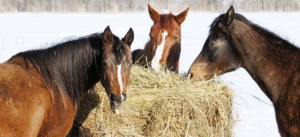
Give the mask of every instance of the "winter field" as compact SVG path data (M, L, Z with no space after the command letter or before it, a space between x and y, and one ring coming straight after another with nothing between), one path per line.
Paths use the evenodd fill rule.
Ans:
M148 41L150 28L153 23L147 12L129 13L107 14L102 13L88 14L64 14L42 13L4 13L0 14L0 62L4 62L16 53L27 50L32 49L48 47L71 36L75 37L84 36L96 32L103 31L106 26L109 25L113 33L122 38L131 26L135 34L135 38L132 46L132 50L139 48L143 48L145 43ZM234 72L221 76L221 80L229 84L234 90L237 96L235 100L235 104L236 110L239 116L239 122L236 124L235 131L236 136L245 137L277 137L279 135L276 123L274 110L272 104L245 70L241 68ZM210 23L220 14L218 13L190 12L182 26L182 49L180 61L180 72L187 72L191 64L200 52L208 33ZM296 45L300 45L300 40L298 35L300 34L300 13L286 13L264 12L258 13L242 13L248 19L278 34Z

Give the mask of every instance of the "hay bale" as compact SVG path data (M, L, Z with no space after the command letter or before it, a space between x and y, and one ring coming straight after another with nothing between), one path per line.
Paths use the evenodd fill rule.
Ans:
M209 81L199 82L193 82L186 80L180 75L169 72L168 73L162 72L157 73L151 70L136 66L131 67L131 74L130 85L127 92L127 99L122 107L123 115L117 115L113 114L110 108L108 98L101 84L97 84L94 91L90 91L80 105L79 111L75 121L74 127L77 128L76 136L233 136L233 128L234 124L232 104L233 104L233 94L227 86L219 82L215 79Z

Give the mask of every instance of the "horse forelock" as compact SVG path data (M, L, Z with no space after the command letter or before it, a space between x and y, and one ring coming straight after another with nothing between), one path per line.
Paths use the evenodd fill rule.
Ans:
M219 23L224 16L226 14L220 14L219 16L215 18L209 27L210 27L209 32L211 32L214 27L218 27L216 25ZM235 18L234 19L238 20L248 25L253 25L253 23L251 22L246 18L242 15L237 13L235 13Z
M214 19L210 26L208 27L210 27L209 32L210 34L215 26L216 28L217 22L218 24L221 19L225 14L222 14L220 15Z
M176 30L176 26L175 26L177 23L175 19L175 16L171 13L169 14L165 14L161 15L160 22L160 23L163 28L164 29L169 32L172 31Z
M127 48L125 46L127 45L124 45L121 41L117 40L113 45L113 53L115 56L117 60L118 64L120 64L126 57L126 53L129 52ZM118 39L120 38L115 37Z

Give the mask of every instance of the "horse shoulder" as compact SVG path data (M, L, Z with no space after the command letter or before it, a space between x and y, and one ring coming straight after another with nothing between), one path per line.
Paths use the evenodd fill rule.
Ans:
M296 87L288 86L287 85L287 89L283 89L288 92L282 92L279 99L277 103L274 104L275 109L276 113L276 117L280 132L281 135L284 136L300 136L300 90L300 86L294 86Z

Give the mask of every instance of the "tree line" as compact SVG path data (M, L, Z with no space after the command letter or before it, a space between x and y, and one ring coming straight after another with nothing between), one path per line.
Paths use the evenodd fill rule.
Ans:
M189 7L193 11L201 11L222 12L227 10L230 5L234 5L235 9L241 11L257 12L258 11L282 11L287 12L300 10L300 0L0 0L0 12L107 12L111 13L122 12L136 12L143 11L147 10L147 5L149 4L153 7L159 11L161 11L165 9L174 11L175 12L179 12Z

